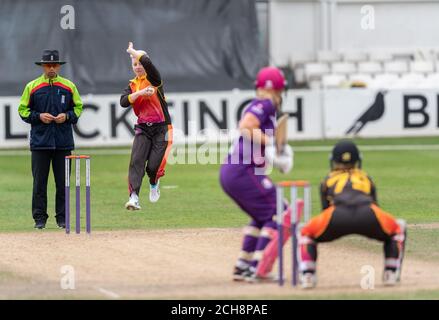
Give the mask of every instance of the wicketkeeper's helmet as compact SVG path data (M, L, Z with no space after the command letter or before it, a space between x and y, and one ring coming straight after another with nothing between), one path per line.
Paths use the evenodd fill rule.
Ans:
M340 140L334 147L330 156L330 164L332 169L334 164L343 164L348 165L357 166L361 169L361 163L362 159L358 148L352 141L348 140Z

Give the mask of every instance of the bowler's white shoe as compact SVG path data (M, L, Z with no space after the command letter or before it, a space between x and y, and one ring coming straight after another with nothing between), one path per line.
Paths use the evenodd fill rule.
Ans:
M315 287L317 282L317 278L315 274L308 272L306 273L300 273L299 277L300 279L300 284L302 289L310 289Z
M128 202L125 204L125 208L128 210L140 210L141 208L139 204L139 199L136 193L133 192L130 197Z
M395 286L399 281L399 275L397 271L387 270L385 270L383 274L383 282L384 286Z
M154 203L158 201L160 197L159 181L158 183L154 185L150 185L150 192L149 196L150 202Z

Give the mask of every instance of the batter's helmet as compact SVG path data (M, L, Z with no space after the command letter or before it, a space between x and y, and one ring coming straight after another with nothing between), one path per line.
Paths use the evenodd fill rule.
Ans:
M264 67L258 72L255 83L257 89L259 88L266 89L283 90L287 87L287 82L283 73L281 70L275 67Z

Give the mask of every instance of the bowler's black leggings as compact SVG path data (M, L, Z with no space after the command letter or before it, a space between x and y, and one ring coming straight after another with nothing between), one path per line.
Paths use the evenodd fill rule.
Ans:
M160 125L150 127L140 126L136 126L134 141L133 143L129 168L129 194L134 191L139 195L140 190L145 172L148 174L150 184L156 184L159 178L165 174L165 167L168 154L172 144L172 125Z

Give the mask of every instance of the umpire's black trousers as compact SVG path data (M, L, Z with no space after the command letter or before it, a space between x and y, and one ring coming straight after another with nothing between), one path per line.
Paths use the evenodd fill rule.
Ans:
M68 150L32 150L32 158L33 190L32 203L32 214L35 221L46 221L48 217L47 210L47 187L50 165L51 163L54 176L56 188L55 208L57 221L65 219L65 156L70 155L72 151Z

